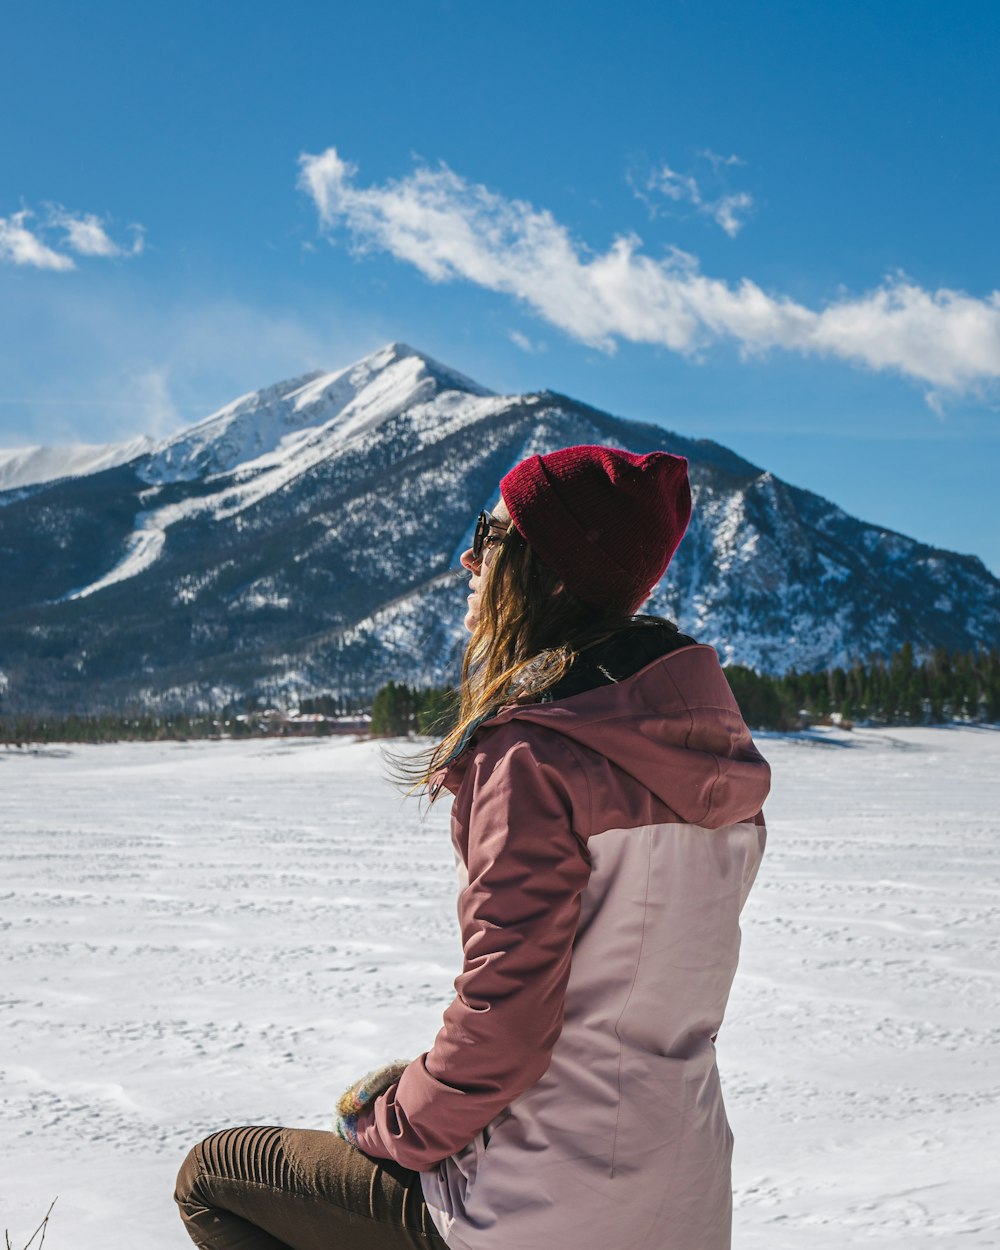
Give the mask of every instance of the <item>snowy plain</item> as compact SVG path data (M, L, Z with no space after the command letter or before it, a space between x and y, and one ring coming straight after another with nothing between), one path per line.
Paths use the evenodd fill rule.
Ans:
M431 1045L460 966L447 796L430 809L390 787L376 742L327 739L0 749L0 1224L19 1248L58 1194L45 1245L53 1250L166 1249L190 1245L172 1206L174 1175L189 1146L214 1129L244 1122L325 1127L342 1088L374 1064L417 1055ZM734 1133L735 1250L920 1249L1000 1247L1000 731L929 728L757 738L774 771L767 854L744 916L741 966L719 1042L719 1064Z

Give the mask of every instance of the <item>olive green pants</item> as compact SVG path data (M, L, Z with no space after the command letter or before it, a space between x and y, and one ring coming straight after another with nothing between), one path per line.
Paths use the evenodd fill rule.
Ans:
M446 1244L437 1232L423 1200L419 1174L389 1160L373 1159L330 1132L269 1127L242 1127L215 1133L193 1148L180 1168L175 1195L184 1224L196 1245L206 1250L443 1250Z

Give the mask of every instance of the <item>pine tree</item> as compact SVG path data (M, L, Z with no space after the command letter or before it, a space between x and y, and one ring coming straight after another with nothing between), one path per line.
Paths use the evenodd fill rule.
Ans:
M372 706L370 728L371 735L375 737L390 737L407 735L411 730L413 719L413 699L412 692L405 684L390 681L377 691Z

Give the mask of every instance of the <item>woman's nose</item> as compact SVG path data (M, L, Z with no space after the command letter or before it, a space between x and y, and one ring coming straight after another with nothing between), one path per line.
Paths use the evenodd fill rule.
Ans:
M481 560L477 560L473 557L472 548L470 547L463 552L460 557L460 564L471 572L475 572L481 565Z

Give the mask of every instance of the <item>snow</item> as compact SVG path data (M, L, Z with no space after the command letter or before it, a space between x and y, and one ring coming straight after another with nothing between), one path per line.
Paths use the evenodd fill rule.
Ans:
M393 343L347 367L334 372L317 371L240 397L190 428L158 445L142 474L148 482L158 484L205 476L275 466L295 455L318 429L335 433L339 444L454 386L480 397L490 395L485 389L403 344Z
M137 575L157 560L165 544L166 535L165 528L161 528L152 514L141 512L136 515L135 521L137 528L126 542L126 554L106 575L85 587L75 590L64 596L65 600L73 600L86 597L116 583Z
M0 749L0 926L4 933L0 1005L0 1090L5 1128L0 1144L0 1221L20 1246L58 1194L46 1245L86 1250L129 1244L157 1250L189 1245L170 1200L175 1173L188 1147L213 1129L237 1123L286 1123L325 1128L340 1090L375 1063L417 1055L432 1043L460 966L447 800L427 811L389 787L376 743L335 739ZM736 1250L975 1248L1000 1245L1000 1115L1000 880L1000 732L941 728L758 737L774 771L767 855L745 915L741 967L719 1043L719 1063L735 1135Z
M126 463L150 451L155 441L145 435L121 443L101 445L32 446L0 450L0 492L70 477L87 475Z

